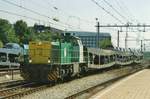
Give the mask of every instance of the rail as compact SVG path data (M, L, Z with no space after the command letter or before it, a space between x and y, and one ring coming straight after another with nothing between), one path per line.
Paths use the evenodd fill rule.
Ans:
M82 95L84 94L91 93L90 96L94 94L94 93L98 93L97 92L102 90L109 86L115 82L116 82L124 78L125 77L126 77L135 73L142 69L143 68L137 68L137 70L135 70L132 72L128 74L126 74L122 76L109 80L105 82L99 84L91 87L87 89L81 91L77 93L71 95L65 98L66 99L73 99L77 98Z

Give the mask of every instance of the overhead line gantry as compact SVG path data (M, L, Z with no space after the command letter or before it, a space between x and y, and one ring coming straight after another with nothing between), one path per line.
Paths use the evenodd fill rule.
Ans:
M122 31L122 28L126 28L126 32L125 41L125 47L127 50L127 46L128 32L128 28L132 27L133 28L138 28L143 27L143 32L145 32L145 28L150 27L149 23L148 25L146 24L139 24L135 25L137 24L132 24L128 23L123 25L113 24L115 25L106 24L108 25L102 25L98 23L96 26L98 29L97 29L98 31L99 29L98 34L100 33L100 27L101 28L106 28L104 27L109 28L120 28ZM118 37L117 41L117 45L119 48L119 32L120 32L118 29L118 35L117 33Z

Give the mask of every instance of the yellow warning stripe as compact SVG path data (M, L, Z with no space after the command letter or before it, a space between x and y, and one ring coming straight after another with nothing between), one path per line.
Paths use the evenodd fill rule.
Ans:
M54 74L51 74L51 75L54 81L56 79Z
M57 80L58 76L56 71L52 71L54 72L49 72L48 75L48 80Z
M48 78L50 80L52 80L51 75L49 73Z

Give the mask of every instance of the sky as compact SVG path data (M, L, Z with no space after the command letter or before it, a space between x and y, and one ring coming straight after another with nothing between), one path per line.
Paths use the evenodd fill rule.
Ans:
M92 31L96 32L96 22L95 18L98 18L101 25L113 24L125 24L129 22L133 24L150 24L150 12L149 14L150 8L150 0L92 0L41 0L0 0L0 18L6 19L10 21L11 23L15 23L16 21L21 19L27 22L29 26L33 26L36 23L54 27L67 31ZM150 35L149 34L150 28L146 28L146 32L140 32L136 30L140 30L143 31L143 28L133 28L137 32L132 32L133 29L128 29L129 30L128 34L129 36L128 47L135 48L140 48L140 42L136 40L140 40L145 39L150 39ZM102 32L107 32L111 34L112 38L112 42L115 47L117 43L117 31L121 29L119 28L100 28L101 33ZM124 47L125 43L124 45L125 32L121 32L120 35L120 47ZM147 49L149 49L150 42L148 41L143 43L147 44L146 45ZM93 1L97 1L99 5L104 8L104 9L103 9L96 5ZM18 6L16 6L12 5L5 1L8 1L16 5ZM117 19L121 20L122 23L115 19L112 15L116 17ZM16 14L20 15L22 16L11 15L15 13ZM56 19L60 21L57 22L52 19ZM122 31L126 31L125 27ZM6 13L6 11L10 13L11 11L11 14ZM29 10L33 10L31 11L27 11ZM105 8L106 11L104 11ZM115 12L117 11L118 13ZM35 12L37 13L32 13ZM26 18L29 17L31 18Z

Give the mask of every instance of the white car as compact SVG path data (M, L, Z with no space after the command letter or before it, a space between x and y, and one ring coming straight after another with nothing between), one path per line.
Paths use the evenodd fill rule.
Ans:
M11 50L16 51L14 52L20 54L23 53L23 49L19 44L15 43L8 43L3 47L7 49L13 49Z

